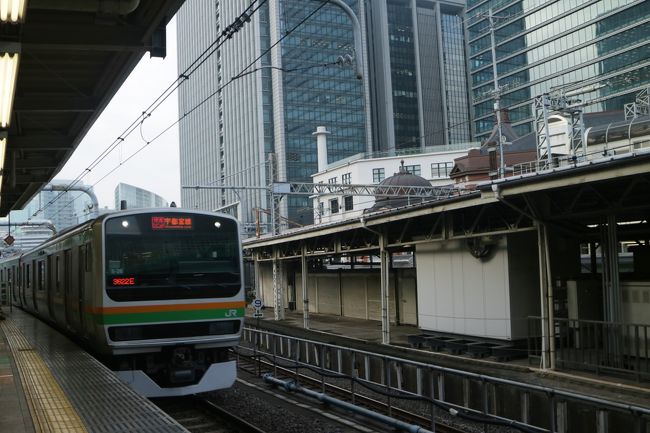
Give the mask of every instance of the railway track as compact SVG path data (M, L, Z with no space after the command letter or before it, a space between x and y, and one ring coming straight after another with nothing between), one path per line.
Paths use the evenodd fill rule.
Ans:
M151 399L154 403L189 431L192 433L267 433L266 431L254 425L216 404L207 397L199 396L187 396L183 397L159 399Z

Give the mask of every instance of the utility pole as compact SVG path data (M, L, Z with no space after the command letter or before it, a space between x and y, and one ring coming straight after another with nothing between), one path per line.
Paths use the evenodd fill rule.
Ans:
M498 178L501 178L505 176L505 170L504 147L502 129L502 124L500 102L500 97L504 87L500 87L498 81L498 72L496 54L495 27L496 27L495 18L491 7L487 15L489 22L490 30L491 50L494 88L493 88L492 93L495 101L494 104L494 108L496 116L498 136L498 140L497 145L499 149L499 156L500 160L498 172Z

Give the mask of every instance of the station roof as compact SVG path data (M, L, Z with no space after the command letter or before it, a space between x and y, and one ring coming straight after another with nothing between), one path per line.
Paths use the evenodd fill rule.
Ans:
M151 56L164 57L166 50L165 26L181 6L184 0L29 0L23 23L0 23L0 47L17 47L19 54L18 75L12 112L7 132L7 145L3 165L0 199L0 216L4 216L11 210L20 209L47 183L59 172L113 96L145 53L149 51Z

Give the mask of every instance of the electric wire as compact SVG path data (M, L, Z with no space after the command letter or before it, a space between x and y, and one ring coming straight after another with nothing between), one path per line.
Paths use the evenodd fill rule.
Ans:
M303 24L329 2L325 1L321 5L306 16L297 24L289 30L273 44L268 48L254 60L245 67L244 67L240 73L232 77L224 84L207 96L200 102L180 117L157 135L149 142L146 143L137 150L121 163L107 173L91 186L94 186L118 169L122 164L127 162L169 130L212 98L237 79L260 59Z

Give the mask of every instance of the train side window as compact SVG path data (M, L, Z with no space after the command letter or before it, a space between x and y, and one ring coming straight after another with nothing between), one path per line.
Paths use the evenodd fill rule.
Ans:
M30 268L30 264L26 264L25 267L25 280L24 278L26 288L30 288L31 287Z
M51 286L52 282L52 260L51 256L47 256L46 273L46 288L48 288L48 290L51 290L50 284Z
M39 261L38 264L38 288L39 290L43 290L45 286L45 262L43 261Z

